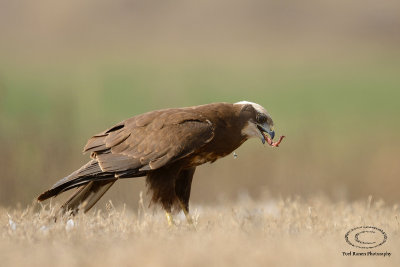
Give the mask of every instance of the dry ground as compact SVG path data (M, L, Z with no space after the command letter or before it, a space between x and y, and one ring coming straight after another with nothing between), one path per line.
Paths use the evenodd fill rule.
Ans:
M54 223L51 218L54 213L54 207L30 207L26 209L0 209L0 252L1 266L244 266L396 266L400 266L399 246L399 206L388 206L382 201L368 200L350 203L333 203L322 197L307 200L295 199L276 200L272 199L255 201L245 197L234 203L225 203L214 206L192 206L192 215L195 221L195 227L187 225L182 214L175 215L176 226L168 228L163 213L158 210L146 209L143 204L137 212L123 207L115 209L110 201L105 209L82 214L72 219L64 218ZM373 249L356 249L345 242L344 236L349 229L364 225L372 225L382 229L388 234L387 242L381 246ZM391 252L391 257L375 256L343 256L342 252L350 251L363 252Z

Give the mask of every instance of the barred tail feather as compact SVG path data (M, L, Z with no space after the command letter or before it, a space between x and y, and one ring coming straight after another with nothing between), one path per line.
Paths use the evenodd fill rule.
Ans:
M61 193L70 189L85 185L92 181L107 181L115 179L114 173L107 172L103 172L98 164L97 160L92 160L68 176L60 180L50 189L41 194L37 199L38 201L42 201L52 197L56 196Z
M77 213L79 209L85 212L86 212L92 208L97 202L108 190L114 183L117 179L114 178L113 180L91 181L84 185L79 187L73 195L63 204L61 208L61 212L64 213L67 211L72 211L73 214Z

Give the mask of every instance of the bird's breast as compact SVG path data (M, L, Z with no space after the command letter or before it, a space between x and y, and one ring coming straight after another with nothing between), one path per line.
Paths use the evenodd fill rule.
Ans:
M196 166L201 165L208 162L213 162L222 157L226 156L226 153L203 153L195 155L190 159L189 164L192 166Z

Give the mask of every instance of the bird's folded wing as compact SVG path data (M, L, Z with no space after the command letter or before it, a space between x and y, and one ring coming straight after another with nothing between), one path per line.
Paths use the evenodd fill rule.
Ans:
M123 172L129 170L136 170L140 171L147 170L156 169L182 158L198 150L212 139L214 134L212 123L202 116L196 113L192 109L187 111L175 109L159 111L143 114L124 121L109 129L99 134L92 137L85 146L84 152L91 152L93 158L96 158L101 168L105 172Z

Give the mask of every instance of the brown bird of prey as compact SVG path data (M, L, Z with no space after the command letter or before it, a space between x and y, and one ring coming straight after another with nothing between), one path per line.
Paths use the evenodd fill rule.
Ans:
M76 192L62 205L62 212L70 211L74 214L79 210L88 211L118 179L146 176L146 182L152 195L152 202L161 204L166 212L168 223L172 223L171 211L183 210L189 223L189 200L192 180L196 167L207 162L212 162L231 153L247 140L254 137L258 138L272 146L278 146L282 138L277 142L271 141L274 137L273 122L268 112L261 106L255 103L244 101L232 104L228 103L215 103L191 107L157 110L132 117L90 138L82 151L90 153L91 160L86 164L68 176L60 180L50 189L39 196L37 200L42 201L71 189L77 188Z

